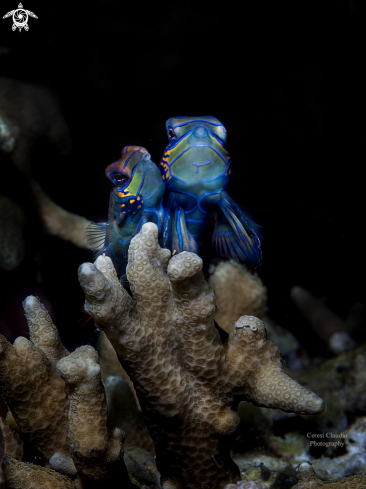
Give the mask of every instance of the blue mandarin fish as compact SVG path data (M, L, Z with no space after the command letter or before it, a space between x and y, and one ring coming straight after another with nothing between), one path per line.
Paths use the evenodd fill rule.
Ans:
M152 161L150 155L145 148L136 146L127 146L122 149L122 155L120 159L110 164L105 171L106 176L114 185L110 195L108 222L89 225L87 232L89 240L97 256L105 253L111 257L117 267L119 275L123 277L125 273L129 246L131 239L137 234L144 223L153 221L158 227L160 239L162 237L164 214L162 201L165 188L159 169Z
M160 161L160 168L168 197L168 206L165 214L163 243L165 247L178 252L185 251L198 252L207 232L214 223L214 230L211 243L220 255L241 262L248 262L257 268L260 264L262 255L260 241L255 230L255 224L224 190L228 183L231 172L231 161L226 146L226 129L219 120L211 116L203 117L179 117L171 118L165 123L169 142Z

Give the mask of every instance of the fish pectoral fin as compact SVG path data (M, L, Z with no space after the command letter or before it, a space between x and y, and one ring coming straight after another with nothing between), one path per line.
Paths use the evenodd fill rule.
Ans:
M89 244L92 251L98 255L100 251L102 251L105 245L106 237L107 233L108 223L107 222L99 223L95 223L91 222L86 228L86 232L87 240Z
M171 195L169 199L168 209L169 217L166 227L167 240L172 253L179 253L183 251L187 251L198 254L198 246L192 235L189 231L187 226L184 209L177 203L173 195Z
M215 248L221 255L239 262L249 262L256 268L261 264L262 254L260 241L255 229L255 225L245 213L224 190L220 195L218 203L222 213L217 219L213 236L212 243Z

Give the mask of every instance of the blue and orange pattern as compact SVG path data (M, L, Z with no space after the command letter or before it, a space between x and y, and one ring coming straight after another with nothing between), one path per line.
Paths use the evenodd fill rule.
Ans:
M108 166L105 171L106 176L114 185L110 195L108 222L89 225L88 236L97 256L106 252L113 260L121 277L125 275L129 245L132 238L140 229L145 222L154 222L158 227L160 238L162 234L164 217L162 198L164 193L164 184L158 168L151 160L150 155L145 148L136 146L127 146L122 149L121 158Z
M222 255L240 262L247 261L255 267L260 265L262 255L260 241L255 230L255 224L224 190L228 183L231 172L231 161L226 146L226 129L219 120L211 116L203 117L174 117L165 122L169 143L164 152L160 162L160 169L167 193L168 206L165 210L164 229L164 246L176 252L187 251L198 253L208 231L214 225L212 242L217 251Z

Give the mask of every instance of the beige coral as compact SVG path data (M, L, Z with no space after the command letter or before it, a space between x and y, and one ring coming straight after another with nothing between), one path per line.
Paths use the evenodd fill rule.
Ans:
M85 308L110 339L120 359L134 383L150 433L155 443L157 462L164 489L221 489L228 483L238 479L238 469L229 457L230 436L238 426L239 418L232 406L239 400L245 398L259 405L279 408L290 412L315 414L324 410L323 401L310 391L302 387L282 372L279 351L267 338L264 324L255 317L242 317L236 324L227 342L223 345L212 320L215 312L214 295L201 273L202 261L196 254L184 252L170 258L170 252L159 247L157 227L148 222L130 243L127 273L133 298L122 288L110 259L104 256L99 257L94 264L83 264L79 270L79 279L86 296Z
M55 451L69 452L69 446L67 438L67 417L68 401L64 383L51 366L44 352L34 346L32 342L22 337L17 338L12 346L0 334L0 387L2 395L12 412L17 424L23 433L26 434L47 461Z
M44 228L47 233L68 241L82 248L90 249L85 232L90 222L83 217L70 212L57 205L43 190L39 184L32 176L31 159L31 149L41 137L45 137L61 155L65 155L70 152L72 144L69 129L60 111L56 97L47 89L22 82L1 77L0 82L0 151L8 154L8 164L13 164L30 185L22 186L22 192L29 192L28 200L35 203ZM21 235L24 222L23 210L19 209L16 203L12 202L12 213L15 217L7 218L7 212L3 213L2 221L6 219L10 226L3 226L0 219L0 231L6 241L0 248L0 266L8 270L15 268L22 260L24 252L24 243ZM4 246L11 241L12 247Z
M86 229L90 223L90 221L83 217L68 211L60 207L48 197L41 187L35 180L31 180L31 187L33 194L38 206L39 215L44 226L45 231L49 234L68 241L81 248L90 249L92 248L87 239Z
M124 434L119 428L110 429L107 425L107 405L103 386L101 379L97 353L92 346L83 346L58 362L56 366L57 371L65 381L69 389L69 400L70 404L68 420L69 424L69 437L74 449L74 461L79 472L83 477L95 480L102 480L106 478L110 469L110 465L116 463L121 459Z
M97 352L90 346L81 347L71 354L65 349L46 309L35 297L28 297L23 303L29 325L31 341L21 337L16 339L13 346L0 335L0 392L10 408L22 436L32 443L37 453L41 455L40 463L43 467L22 462L22 447L18 435L6 420L1 421L5 435L5 448L7 456L7 487L38 488L44 487L55 489L80 487L80 478L100 481L117 476L123 481L128 480L126 469L122 459L123 451L123 432L118 428L109 428L107 418L107 409L103 385L101 379Z
M217 309L215 319L223 330L224 329L229 334L239 316L251 315L262 318L266 310L267 294L266 289L257 274L252 274L245 266L231 260L219 263L216 267L211 268L209 282L215 294L215 298Z
M0 427L2 431L4 440L5 453L9 456L13 458L21 460L23 455L23 448L24 444L19 435L12 427L6 419L0 418Z
M318 489L322 488L327 489L364 489L366 486L366 473L360 474L331 481L322 481L316 476L315 472L310 463L304 462L298 467L298 474L299 482L292 489Z
M294 286L290 292L291 298L295 304L307 320L313 329L321 338L327 342L331 351L335 354L342 353L356 348L357 344L352 337L356 338L359 331L363 329L365 325L366 313L364 306L361 304L353 304L347 316L344 320L339 317L320 300L315 297L307 290L299 286Z
M28 463L22 462L6 456L6 462L7 466L6 471L6 484L7 489L21 489L25 488L30 489L76 489L74 483L67 477L53 470Z

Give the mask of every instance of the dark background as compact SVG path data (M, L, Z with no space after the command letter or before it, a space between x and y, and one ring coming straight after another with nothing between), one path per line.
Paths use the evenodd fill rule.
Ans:
M0 75L50 87L57 95L72 135L73 149L68 157L60 157L44 144L34 147L32 160L33 172L51 198L66 209L99 222L106 218L110 186L104 175L105 166L118 158L122 147L128 144L144 145L157 164L167 143L164 124L167 118L179 115L213 115L224 123L228 132L228 146L233 162L233 174L228 191L236 201L247 207L263 229L263 265L258 271L268 289L270 312L283 325L290 329L304 342L312 343L306 324L289 299L289 289L296 284L306 288L344 318L354 302L365 302L364 174L365 170L365 38L366 4L364 0L242 2L240 10L226 2L176 2L100 1L69 3L57 0L48 3L26 0L22 5L36 14L39 19L29 19L29 31L13 32L11 19L0 19L0 44L11 51L0 58ZM89 253L52 237L39 238L36 231L31 238L41 251L41 283L25 264L17 274L5 274L2 279L7 285L3 297L20 302L21 291L39 287L49 300L58 326L68 333L69 341L77 337L77 320L82 313L83 295L78 285L76 271L81 262L92 259ZM16 8L17 0L1 1L0 16Z

